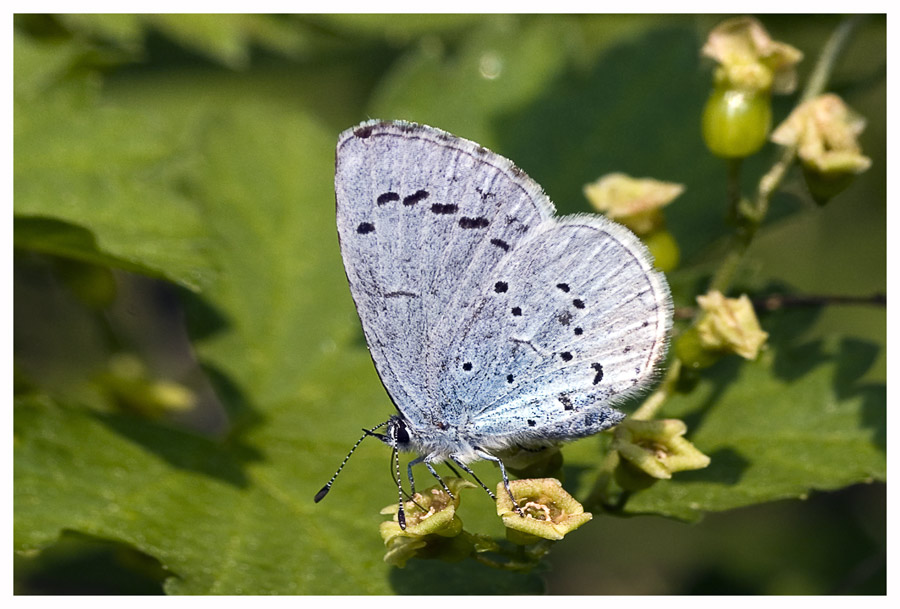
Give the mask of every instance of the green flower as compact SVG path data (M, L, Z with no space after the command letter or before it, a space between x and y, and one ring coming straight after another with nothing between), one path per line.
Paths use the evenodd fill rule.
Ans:
M645 421L628 418L616 428L611 447L629 464L642 473L654 479L670 479L674 472L706 468L711 460L683 437L688 429L683 421L674 419Z
M533 537L559 541L568 533L591 519L592 515L584 510L582 505L563 489L559 480L551 478L514 480L510 482L510 489L515 497L517 506L523 511L524 517L519 514L503 484L497 484L497 511L508 531L508 538L519 543L528 543ZM515 533L525 533L524 537Z

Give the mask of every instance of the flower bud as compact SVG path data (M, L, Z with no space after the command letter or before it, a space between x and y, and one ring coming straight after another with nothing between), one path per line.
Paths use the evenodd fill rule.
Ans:
M668 272L676 268L680 260L680 250L673 236L668 230L663 229L654 231L644 236L643 240L654 259L654 265L659 271Z
M724 158L744 158L756 152L764 145L771 126L771 98L768 91L760 91L733 89L719 86L715 88L706 103L702 117L702 133L705 143L710 151L717 156Z
M691 327L679 336L676 340L674 346L676 356L681 361L683 366L690 370L698 370L707 368L715 363L720 359L721 353L718 351L711 350L705 346L696 327Z
M130 354L116 354L110 359L107 371L100 375L97 380L101 390L123 410L151 418L158 418L190 410L196 406L196 395L187 387L173 381L152 379L150 372L140 359Z

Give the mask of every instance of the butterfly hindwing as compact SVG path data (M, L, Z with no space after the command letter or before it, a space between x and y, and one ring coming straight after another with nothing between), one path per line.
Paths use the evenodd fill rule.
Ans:
M559 440L590 435L611 426L622 417L611 406L647 387L665 350L671 318L668 289L661 275L651 268L645 247L626 229L597 216L582 215L544 221L482 280L480 305L460 324L439 333L450 341L436 347L444 356L444 367L456 371L443 377L441 395L471 416L473 432L479 445L504 444L509 437L527 445L527 439Z

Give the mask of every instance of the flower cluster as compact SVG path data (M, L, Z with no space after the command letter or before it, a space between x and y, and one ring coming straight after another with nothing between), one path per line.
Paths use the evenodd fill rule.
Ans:
M437 558L450 561L459 560L485 552L503 553L502 548L489 537L466 532L457 512L459 505L459 491L476 485L459 478L445 479L452 496L440 485L414 495L412 500L405 502L406 528L401 528L399 522L399 506L395 504L382 509L380 513L393 515L393 520L380 523L380 532L387 550L384 561L402 568L410 558ZM565 491L558 480L551 478L514 480L509 483L516 500L515 505L501 482L497 489L497 512L507 529L507 538L518 546L532 546L544 540L560 540L568 533L591 519L591 514L585 512L581 504ZM520 553L513 553L515 557L521 558Z
M435 486L421 493L416 493L412 500L404 502L404 510L406 527L402 529L399 523L399 504L394 504L381 509L382 514L393 514L393 520L381 523L379 529L387 550L384 561L402 567L412 556L432 554L446 550L446 540L460 535L463 531L463 525L456 513L460 500L460 491L466 488L475 488L474 484L460 478L449 478L445 482L452 493L452 497L442 486Z

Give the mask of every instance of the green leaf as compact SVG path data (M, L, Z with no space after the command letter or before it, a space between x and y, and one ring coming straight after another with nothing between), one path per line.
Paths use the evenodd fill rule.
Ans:
M415 40L425 35L452 34L473 26L483 19L481 15L447 14L335 14L331 15L306 15L305 19L353 37L385 38L395 42L406 42Z
M311 500L357 437L359 429L384 419L392 409L358 334L358 324L341 266L333 220L332 162L335 136L298 114L252 105L214 113L216 128L201 142L207 161L191 186L212 236L209 256L220 272L188 309L197 351L222 397L238 417L229 442L220 444L125 417L102 418L45 404L26 403L17 409L18 445L16 481L17 547L21 551L42 547L66 529L130 543L176 574L165 586L171 593L388 593L392 588L378 530L379 509L397 497L386 468L388 453L383 447L362 448L328 500L318 505ZM475 591L537 590L536 579L514 574L497 576L492 570L471 562L446 568ZM433 576L427 568L417 577L415 568L397 584L405 590L434 590ZM66 480L47 496L40 489L55 480Z
M385 119L400 118L435 125L490 147L496 142L492 121L499 115L524 104L540 94L564 68L568 53L565 41L572 32L561 20L530 21L520 16L496 16L482 19L461 42L459 49L451 53L438 39L425 39L399 61L375 93L369 114Z
M184 125L160 123L152 117L117 108L100 106L84 87L66 86L32 100L17 96L15 106L14 211L18 219L16 241L19 246L91 261L98 261L164 278L195 290L208 280L211 270L204 258L205 232L193 203L186 197L181 188L189 146L175 129ZM34 230L36 223L43 222L44 233Z
M269 15L229 14L159 14L145 16L146 21L161 32L188 48L202 53L232 68L244 68L249 65L252 45L259 44L289 55L297 54L307 46L301 32L286 22Z
M684 417L689 427L688 438L713 461L704 470L677 473L671 481L664 481L632 496L625 507L628 513L653 513L692 520L709 511L720 511L777 499L806 497L813 490L833 490L862 481L886 480L886 386L858 382L858 378L869 368L878 348L869 343L834 337L795 345L781 345L766 352L755 362L743 362L734 357L717 365L690 395L672 398L660 416Z

